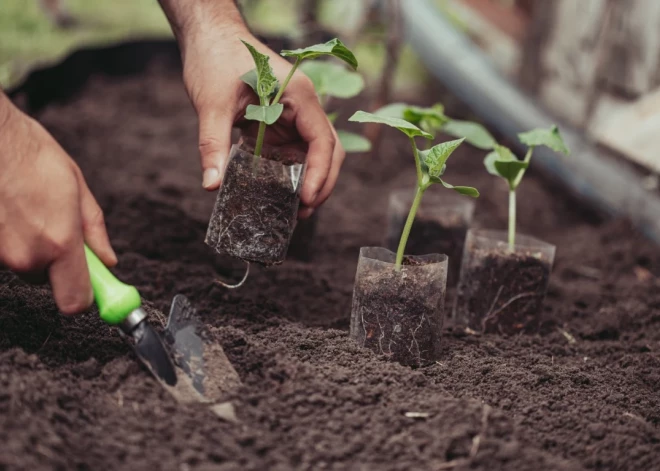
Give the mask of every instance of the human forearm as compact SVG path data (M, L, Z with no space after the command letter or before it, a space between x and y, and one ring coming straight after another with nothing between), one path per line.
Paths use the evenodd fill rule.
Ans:
M207 33L219 34L229 37L246 33L247 29L237 6L235 0L159 0L185 57L187 48L196 38Z

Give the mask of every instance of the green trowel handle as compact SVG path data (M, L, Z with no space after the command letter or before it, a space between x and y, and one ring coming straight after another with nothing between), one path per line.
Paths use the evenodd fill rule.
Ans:
M85 244L85 251L90 277L95 299L99 309L100 316L106 323L114 325L119 324L124 321L130 313L141 306L141 301L139 293L135 287L125 284L118 280L92 251Z

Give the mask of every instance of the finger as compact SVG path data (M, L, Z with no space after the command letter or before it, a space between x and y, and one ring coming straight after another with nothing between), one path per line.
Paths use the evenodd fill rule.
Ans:
M67 248L65 252L49 266L49 277L55 301L61 313L65 315L72 315L82 312L90 306L94 299L86 260L84 252L82 234L79 235Z
M337 181L342 166L346 156L345 151L339 140L333 127L331 128L336 139L336 142L333 154L331 165L328 176L324 185L317 197L312 203L311 205L314 209L324 203L333 191Z
M301 137L308 143L307 166L306 174L300 198L305 206L312 206L325 184L331 167L332 157L336 141L329 123L317 100L314 98L313 104L300 108L296 116L296 126Z
M102 210L96 201L83 178L82 174L78 169L77 173L80 195L80 206L84 240L90 248L101 260L106 266L111 267L117 265L117 257L111 245L105 224L104 215Z
M301 207L298 212L298 219L302 220L310 218L314 212L314 208L306 207Z
M202 186L207 190L211 191L219 188L229 155L231 144L231 133L234 120L234 115L233 110L224 110L219 107L211 106L207 106L199 111L199 149L201 157L201 163L203 174Z

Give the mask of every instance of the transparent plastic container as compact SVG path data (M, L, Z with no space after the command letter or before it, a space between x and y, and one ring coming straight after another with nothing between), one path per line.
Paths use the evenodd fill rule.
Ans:
M476 332L514 334L522 332L531 333L538 331L541 322L543 301L545 297L555 255L555 246L529 236L517 234L514 252L509 249L507 231L471 230L467 234L461 271L453 313L453 318L456 325L468 327Z
M285 259L290 240L296 223L300 192L304 178L306 153L294 149L263 146L261 158L254 157L254 139L243 139L237 144L232 146L222 185L219 191L206 235L205 242L219 253L268 266L282 263Z
M415 218L406 247L406 253L416 255L435 253L446 254L449 259L448 286L455 286L458 281L466 234L472 222L475 206L474 199L449 191L435 191L431 190L426 192ZM385 246L392 251L396 251L414 196L414 191L406 190L396 190L390 193L388 212L388 223Z
M447 268L447 256L439 254L406 257L400 272L395 270L395 253L380 247L361 247L354 288L350 330L350 335L357 343L402 364L416 367L429 364L439 359L444 314Z

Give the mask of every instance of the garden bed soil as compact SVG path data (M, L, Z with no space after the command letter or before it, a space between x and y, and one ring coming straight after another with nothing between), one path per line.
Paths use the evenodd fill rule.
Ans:
M305 159L305 154L283 148L270 148L265 145L260 157L254 157L254 143L246 139L233 148L209 223L205 242L219 254L227 255L266 266L279 265L285 260L291 237L295 227L299 201L300 178Z
M343 470L539 470L636 470L657 468L660 461L660 251L622 221L607 222L531 170L520 188L519 229L554 243L558 251L543 314L555 322L548 335L472 335L451 326L444 331L441 360L414 371L357 346L348 334L353 281L360 246L379 245L383 235L388 191L414 182L414 166L404 138L386 130L378 166L365 157L347 159L334 196L326 203L318 226L314 264L290 261L279 267L254 269L243 289L228 291L213 283L216 276L241 278L243 266L216 255L202 242L215 197L201 189L195 115L185 95L178 71L157 67L135 78L96 78L67 103L47 107L37 116L78 162L105 212L108 229L120 262L115 272L124 280L137 286L152 306L166 313L173 294L181 292L190 298L233 363L244 384L233 400L239 423L222 421L200 405L180 405L141 367L118 333L102 323L94 311L70 319L59 315L47 287L27 286L5 271L0 276L0 469L14 469ZM483 155L464 145L453 158L451 181L474 183L481 193L475 216L480 227L506 228L507 215L506 188L483 170ZM472 118L460 108L447 110L457 117Z

